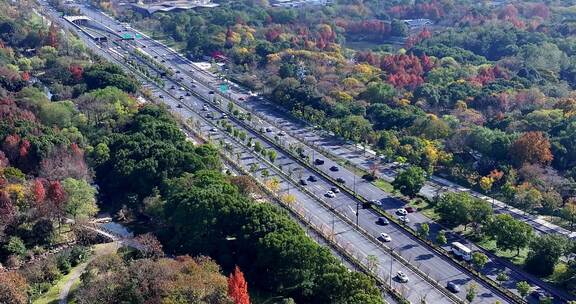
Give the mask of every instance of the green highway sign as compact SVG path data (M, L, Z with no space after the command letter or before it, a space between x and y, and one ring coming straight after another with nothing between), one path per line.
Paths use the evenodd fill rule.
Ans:
M222 93L226 93L228 90L229 89L227 84L226 83L222 83L221 85L220 83L220 90Z

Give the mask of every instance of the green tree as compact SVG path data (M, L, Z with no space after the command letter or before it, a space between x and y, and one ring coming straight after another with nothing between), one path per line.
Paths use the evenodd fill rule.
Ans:
M4 246L4 249L10 254L17 255L15 256L23 257L26 253L26 247L23 241L19 237L15 236L11 236L8 241Z
M441 247L447 243L446 232L443 230L442 230L437 234L436 241Z
M467 225L471 219L470 211L472 202L472 197L468 193L462 192L449 192L440 197L435 207L436 212L440 215L442 221L450 226L455 227L461 225Z
M474 252L472 255L472 263L476 268L480 270L481 269L488 263L489 259L484 253L480 252Z
M423 238L427 238L429 234L430 230L429 226L427 223L423 223L419 225L418 230L418 234Z
M496 278L496 279L500 284L501 285L505 282L509 280L509 276L503 271L499 272Z
M526 269L531 273L541 276L547 276L552 274L557 263L560 257L568 251L569 243L565 237L558 235L544 235L534 238L530 243L530 249L525 264Z
M466 300L471 304L476 297L477 293L477 285L476 287L475 283L472 283L467 287L466 294Z
M399 173L396 177L392 184L396 190L400 191L402 194L410 197L414 197L420 190L424 184L426 180L425 173L423 169L416 166L412 166L407 169Z
M516 284L516 288L521 296L525 298L529 293L531 288L530 284L525 281L521 281Z
M66 194L66 201L64 210L75 219L79 217L90 217L95 215L98 211L95 197L96 193L96 189L89 184L84 180L79 180L71 178L67 178L61 182Z
M519 255L520 249L528 245L533 236L533 231L531 226L515 219L509 214L499 214L492 217L492 220L487 224L485 229L486 235L496 240L497 247L503 250L509 250L516 249Z
M269 150L268 153L268 157L271 162L274 162L276 160L277 154L275 150Z

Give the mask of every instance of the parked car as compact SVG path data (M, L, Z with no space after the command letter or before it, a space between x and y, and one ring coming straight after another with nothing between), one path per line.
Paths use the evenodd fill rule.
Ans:
M381 233L379 237L379 240L385 242L391 242L391 238L390 235L389 235L385 233Z
M159 95L159 98L162 99L165 97L163 95Z
M448 282L446 288L450 291L454 293L458 293L460 290L460 289L459 285L453 282Z
M398 271L396 275L396 279L397 278L399 282L406 283L409 281L409 280L406 274L401 271Z
M377 221L377 224L382 225L388 225L389 223L388 219L387 219L383 217L379 217Z
M410 221L408 217L404 216L399 216L398 219L405 224L409 223Z
M404 209L409 213L413 213L416 212L416 208L412 207L413 206L409 206Z
M403 208L400 208L396 210L396 214L400 215L401 216L405 216L409 213L408 212L407 210Z
M180 104L179 104L175 107L180 108L184 107Z

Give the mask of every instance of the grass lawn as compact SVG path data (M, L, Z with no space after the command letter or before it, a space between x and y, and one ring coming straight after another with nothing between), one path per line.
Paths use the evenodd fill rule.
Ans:
M412 199L408 205L418 209L417 210L425 216L434 221L438 221L440 220L440 216L436 213L435 209L430 204L428 200L422 199L416 198L418 199Z
M506 251L502 250L496 248L496 240L482 240L476 243L477 245L495 254L499 257L507 259L515 264L519 266L523 266L527 256L528 252L528 248L522 248L517 256L517 250Z
M392 185L386 181L382 179L378 179L372 183L380 189L388 193L396 194L396 191Z
M65 283L70 279L73 273L75 268L80 267L81 263L75 267L70 269L70 272L66 275L65 275L54 285L44 294L39 298L32 303L34 304L54 304L59 302L59 298L60 292Z

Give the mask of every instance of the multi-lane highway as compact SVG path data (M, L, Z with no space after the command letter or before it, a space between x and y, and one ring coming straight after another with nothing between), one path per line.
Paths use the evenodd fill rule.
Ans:
M191 117L201 125L201 131L217 140L222 139L233 147L233 153L239 153L238 161L248 169L252 163L258 163L261 168L265 167L281 181L281 191L288 191L291 187L291 192L304 207L327 223L334 223L336 231L360 251L377 256L381 265L387 265L389 258L382 246L373 240L383 232L391 235L392 241L385 246L392 248L412 264L427 273L444 287L448 281L462 285L463 290L473 282L478 286L478 297L476 302L492 303L498 300L502 302L510 302L493 290L475 279L463 269L421 243L397 225L380 226L376 225L377 215L367 210L360 209L359 226L365 230L366 234L356 231L350 223L356 219L357 200L347 194L339 193L333 198L323 197L335 184L319 175L281 148L282 143L298 142L298 139L287 134L264 121L254 120L250 124L235 119L229 120L234 127L245 131L252 137L261 142L266 149L277 151L276 168L265 163L264 159L259 159L252 150L247 148L232 137L221 131L222 126L214 123L226 110L226 100L220 109L210 102L214 97L213 88L204 84L217 85L219 81L211 78L194 67L186 60L156 41L146 38L133 42L122 42L95 47L106 58L122 63L123 57L134 52L136 47L175 71L171 79L166 79L163 89L143 79L156 96L163 96L162 100L185 117ZM408 267L400 267L401 262L397 261L392 263L394 270L403 269L411 279L406 285L409 290L409 298L414 301L424 294L428 295L427 300L435 303L451 301L445 296L446 290L442 290L426 281ZM328 169L333 165L329 159L325 158L325 163L319 167L331 176L335 174L344 179L347 185L356 184L356 192L367 191L360 193L368 199L380 199L384 198L386 209L393 212L396 207L392 199L388 205L388 196L378 189L373 191L369 183L349 181L355 176L341 167L337 174ZM86 7L81 7L83 13L110 29L110 34L125 32L130 30L107 16ZM308 181L304 189L294 187L301 175L305 180L310 176L315 176L316 182ZM332 216L335 211L345 216L347 220ZM186 90L193 90L197 96L186 96ZM212 112L213 118L206 120L207 112ZM456 296L464 299L464 291ZM257 132L260 128L264 128L264 134ZM238 99L241 92L233 92ZM89 46L94 47L93 43L87 42ZM204 111L204 106L209 107L208 111ZM180 110L178 104L184 105ZM280 166L283 172L277 171Z

